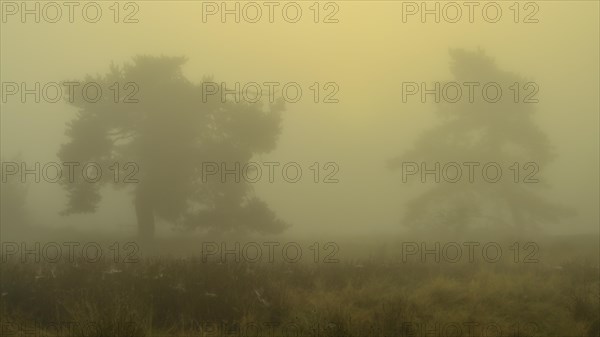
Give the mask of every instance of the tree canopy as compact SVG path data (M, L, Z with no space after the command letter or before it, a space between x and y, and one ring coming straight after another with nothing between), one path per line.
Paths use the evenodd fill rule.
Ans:
M482 51L451 50L451 71L454 78L452 82L462 85L467 82L478 83L478 91L487 83L494 82L504 89L501 99L496 102L489 102L477 95L471 103L463 90L463 98L454 103L445 100L438 104L435 111L439 118L436 126L424 132L417 140L412 149L388 162L390 168L399 170L405 162L425 163L428 170L434 169L435 162L442 164L453 162L462 166L463 176L458 182L440 182L409 202L403 221L405 225L415 228L425 228L455 232L462 232L478 227L502 227L506 229L539 228L546 224L559 221L572 212L547 200L539 192L539 187L548 187L541 179L539 183L524 183L523 177L539 168L540 172L557 156L548 138L534 120L536 104L525 102L525 94L530 94L535 88L526 93L523 87L532 82L516 74L500 69L491 58ZM479 174L471 183L465 176L469 167L462 164L466 162L479 163L478 170L486 163L497 163L504 170L502 180L492 183L483 180ZM514 171L507 171L515 162L519 164L518 182L513 181ZM518 96L506 89L516 84L521 90ZM526 170L522 167L527 163L532 163Z
M254 155L274 150L280 131L282 104L277 102L265 108L265 104L224 101L218 95L202 98L202 83L193 83L184 77L181 68L186 59L177 57L137 56L132 63L120 67L112 65L109 72L102 76L88 76L84 82L100 84L105 93L98 102L82 99L81 86L77 86L69 102L78 109L77 117L69 123L66 132L70 142L62 145L58 155L62 161L95 162L104 168L119 163L120 176L125 177L134 173L135 184L114 183L112 174L104 174L100 182L93 184L79 178L73 183L63 182L70 199L64 214L87 212L94 212L101 198L100 189L102 185L111 184L120 187L129 186L133 192L140 234L146 237L154 236L154 218L158 217L184 229L201 228L220 231L235 231L280 232L288 225L277 217L264 202L255 196L251 185L247 182L223 181L217 177L202 181L202 167L205 162L227 163L231 167L236 163L246 164Z

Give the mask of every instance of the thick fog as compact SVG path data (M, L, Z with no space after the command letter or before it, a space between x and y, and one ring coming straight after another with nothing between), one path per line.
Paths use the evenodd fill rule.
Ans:
M400 336L600 336L600 180L600 21L599 1L214 1L0 1L0 336L297 336L363 337Z
M79 107L63 99L55 103L29 95L12 94L9 82L35 87L35 83L79 81L108 75L112 64L120 69L135 64L136 57L185 57L181 75L200 88L204 78L235 89L235 84L281 82L274 95L280 96L283 84L296 81L304 91L298 102L286 102L274 149L252 156L251 162L299 163L303 176L297 183L286 182L276 168L273 184L266 179L268 168L263 165L263 177L250 188L279 218L291 226L284 233L291 236L336 238L349 234L403 234L408 228L403 222L411 201L440 184L420 182L418 174L409 177L413 183L403 183L401 170L390 168L390 161L411 151L420 152L419 142L433 128L445 122L436 112L453 104L435 103L432 94L422 103L420 93L404 97L407 82L426 83L458 81L452 71L454 51L491 59L498 70L521 77L521 96L530 93L533 87L522 89L526 81L537 84L536 103L524 103L534 125L545 135L556 156L539 165L538 184L530 188L553 204L570 209L568 217L542 224L539 231L552 234L598 233L599 206L599 31L597 2L541 2L536 23L514 23L514 12L503 2L503 18L496 23L485 22L478 7L470 24L465 6L459 23L432 22L422 23L419 14L403 18L403 2L375 1L344 1L331 8L320 5L319 21L338 21L316 23L310 3L300 2L304 16L296 24L284 21L280 6L274 9L274 23L269 23L268 8L260 3L264 15L257 23L249 23L243 13L239 23L222 23L220 14L209 14L201 1L144 1L131 8L121 7L118 14L102 1L103 17L97 23L87 23L76 6L73 23L69 22L66 6L58 23L49 23L43 14L38 24L32 14L24 24L19 13L12 15L13 8L4 8L1 30L1 74L3 94L1 113L1 146L3 162L27 163L29 168L51 162L62 163L58 155L62 145L72 141L66 133L68 123L76 119ZM62 184L45 181L35 182L31 174L22 185L27 188L24 206L27 226L87 233L101 232L132 236L138 231L132 192L135 186L118 189L103 184L96 212L60 215L68 203L68 192ZM178 235L169 222L158 217L156 224L159 235ZM182 162L166 162L175 172L187 170ZM317 161L320 167L319 183L315 183L312 166ZM9 235L17 226L7 227L3 219L2 234ZM319 103L315 102L313 83L319 83ZM132 23L114 22L115 14L122 21L131 14ZM505 179L512 180L512 171L503 165ZM432 154L429 163L447 161ZM503 82L504 95L512 97L513 93ZM520 21L532 10L521 8ZM165 108L163 119L167 121L173 112ZM322 182L332 172L335 183ZM48 8L47 17L54 17L54 8ZM138 89L142 98L145 88L141 82ZM225 19L235 22L233 13ZM476 76L478 65L472 64ZM493 151L487 158L495 159Z

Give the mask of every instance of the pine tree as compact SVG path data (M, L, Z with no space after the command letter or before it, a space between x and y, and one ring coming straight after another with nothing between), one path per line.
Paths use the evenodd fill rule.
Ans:
M571 214L571 210L549 202L539 192L540 188L549 186L542 180L540 172L557 156L548 138L535 122L535 92L538 88L535 83L513 73L501 70L492 59L480 50L472 52L461 50L450 51L452 60L451 71L454 77L452 82L462 86L462 98L454 103L442 99L436 110L440 122L420 136L411 150L389 161L389 167L398 170L403 168L403 163L412 162L418 164L420 172L422 162L429 171L439 162L441 167L447 163L455 162L461 169L462 177L456 182L448 182L454 180L456 170L448 165L448 179L444 179L408 203L403 222L408 227L434 230L449 233L463 233L478 227L497 227L509 231L540 228L547 224L555 223ZM495 169L489 169L488 182L482 176L482 167L488 163L497 163L502 169L501 179L493 184ZM484 85L493 82L503 89L501 98L493 103L496 95L492 88L484 99L481 93ZM468 180L469 166L465 162L479 163L474 169L473 182ZM478 83L470 101L467 82ZM433 181L433 175L425 176L426 181ZM413 181L422 181L417 173Z
M60 148L59 155L61 160L81 163L96 162L104 169L111 167L118 173L113 163L119 163L120 177L115 186L132 188L140 237L153 238L155 231L155 218L158 217L184 229L202 228L224 231L280 232L288 225L277 218L264 202L255 197L250 183L215 180L202 181L202 169L205 162L226 162L230 169L236 161L243 165L256 154L274 150L280 131L282 104L272 104L266 112L261 104L222 102L220 95L203 97L201 84L192 83L182 75L183 58L139 56L123 67L112 66L110 72L104 76L88 77L84 83L96 82L105 90L101 101L93 102L81 95L82 86L77 86L69 102L79 109L76 119L69 123L66 133L70 140ZM89 183L78 177L75 183L63 182L69 194L69 203L64 214L94 212L101 198L100 187L114 182L114 172L105 173L100 183ZM138 183L123 183L124 178Z

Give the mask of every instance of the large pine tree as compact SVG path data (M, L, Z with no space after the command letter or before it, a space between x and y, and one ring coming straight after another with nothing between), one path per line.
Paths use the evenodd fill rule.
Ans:
M500 69L490 57L480 50L476 51L451 50L453 82L461 85L463 96L456 104L441 99L436 110L440 123L422 134L411 150L389 161L390 168L401 170L404 162L426 163L427 169L433 169L437 161L441 166L452 161L460 165L463 175L458 182L447 182L442 177L440 183L426 184L429 188L423 193L410 201L402 223L409 227L452 233L463 233L478 227L499 228L509 231L528 229L539 229L545 225L559 221L571 213L568 209L554 204L545 199L540 190L548 186L543 179L541 173L556 156L548 138L535 122L536 98L536 84L518 75ZM502 169L502 177L496 184L484 180L481 174L483 165L492 162L499 164ZM501 99L495 103L491 102L495 95L494 89L489 90L490 101L486 101L481 94L483 85L495 81L503 90ZM480 165L474 169L474 182L468 182L469 169L464 162L476 162ZM468 86L464 82L475 82L479 84L475 89L472 103L468 97ZM421 181L420 173L409 177L413 181ZM448 169L449 180L453 179L455 170ZM435 177L431 174L426 177L426 182L432 182ZM493 178L495 171L491 168L489 177ZM517 175L514 163L518 163L519 170ZM520 92L516 95L515 82ZM431 93L426 99L433 100ZM428 84L430 90L434 85ZM515 175L519 181L515 182Z
M278 232L287 227L264 203L253 195L251 185L242 181L237 183L231 179L224 183L216 176L207 181L202 181L203 162L227 162L230 169L235 161L243 165L254 155L274 150L280 131L282 104L272 104L267 112L260 104L222 102L220 94L203 98L201 83L192 83L182 75L181 67L186 61L182 58L138 56L133 62L122 67L113 66L107 75L86 78L84 82L96 82L103 88L103 98L98 102L82 99L82 86L78 86L69 101L79 110L76 119L69 123L66 133L70 140L60 148L59 157L63 162L74 161L82 163L97 162L105 170L116 162L120 164L120 177L118 186L128 186L132 189L140 237L148 238L154 237L156 217L187 229L201 228L220 231L243 231ZM69 203L65 213L94 212L100 199L100 186L114 182L114 172L105 172L100 183L85 182L78 174L76 183L63 183L69 194ZM121 183L131 173L138 183ZM125 166L132 161L136 166Z

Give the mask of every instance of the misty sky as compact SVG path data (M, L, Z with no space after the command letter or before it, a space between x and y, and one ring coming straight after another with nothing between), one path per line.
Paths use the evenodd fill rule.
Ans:
M338 24L315 24L309 19L295 23L222 24L217 18L202 24L201 2L179 1L139 2L138 24L118 24L103 19L98 24L40 23L21 23L13 19L1 25L1 82L55 82L106 73L111 62L121 65L139 54L181 56L189 58L183 72L190 81L199 82L204 75L213 75L216 82L299 82L305 90L303 100L286 106L281 136L275 151L259 157L255 161L299 162L307 178L296 184L285 183L279 177L276 184L256 184L256 191L281 218L293 224L292 233L373 232L398 231L404 202L419 193L424 186L402 184L400 173L386 169L387 160L408 150L420 134L436 123L433 113L436 104L401 103L402 81L426 82L451 80L448 50L452 48L481 49L494 58L501 69L519 74L538 83L540 88L536 119L557 149L559 156L549 167L543 167L543 180L552 186L545 192L551 199L576 208L578 218L551 229L561 233L598 231L599 113L599 44L598 1L570 1L540 2L539 24L516 24L507 18L496 24L460 22L456 24L401 23L401 3L385 1L355 1L339 2ZM21 103L14 100L2 105L1 126L1 148L4 161L20 153L26 162L58 161L56 154L61 144L66 142L65 124L75 117L76 109L64 103ZM63 217L58 214L66 202L66 193L57 184L29 184L28 208L36 224L51 226L71 226L83 229L105 229L134 232L135 216L128 192L107 192L96 214ZM314 184L307 168L314 162L335 162L339 165L338 184ZM307 88L314 82L336 82L340 89L337 104L314 103Z

